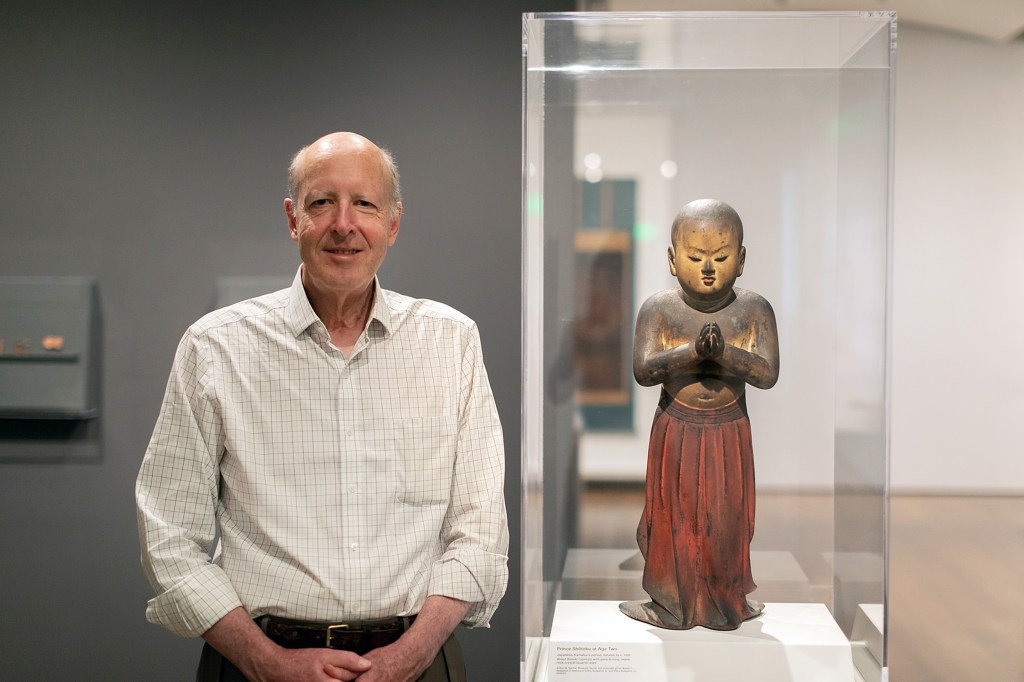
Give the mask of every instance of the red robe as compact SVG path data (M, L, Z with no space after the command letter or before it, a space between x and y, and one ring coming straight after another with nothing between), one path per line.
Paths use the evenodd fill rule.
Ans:
M653 423L649 447L645 508L636 534L645 562L643 586L652 601L622 603L623 612L634 618L668 629L688 629L696 625L718 630L736 629L742 621L759 615L763 606L746 598L756 587L751 575L749 547L754 531L755 491L751 435L744 398L723 408L697 409L680 404L664 392Z

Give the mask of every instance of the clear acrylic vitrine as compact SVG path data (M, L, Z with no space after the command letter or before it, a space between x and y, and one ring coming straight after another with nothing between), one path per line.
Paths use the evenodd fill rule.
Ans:
M745 664L761 666L751 679L883 679L885 673L888 385L887 381L895 15L889 12L643 13L524 14L523 313L523 547L522 678L526 680L733 680ZM804 632L815 618L829 621L831 654L797 653L770 618L745 635L691 631L639 633L642 640L618 640L615 602L643 597L635 538L629 530L597 547L579 530L606 525L601 515L620 512L583 502L597 485L603 500L642 491L649 430L660 391L634 384L631 366L633 326L638 307L650 294L676 285L665 258L672 218L684 203L709 196L735 206L745 224L746 268L738 283L771 301L778 323L782 373L773 390L747 390L757 481L757 522L751 553L758 598L792 621L782 627ZM778 659L762 664L750 651Z

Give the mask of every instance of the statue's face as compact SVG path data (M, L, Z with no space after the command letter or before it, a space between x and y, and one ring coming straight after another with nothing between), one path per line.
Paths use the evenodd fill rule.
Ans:
M745 249L740 243L736 230L726 222L693 219L685 221L679 225L674 242L668 251L670 269L687 296L704 301L713 301L725 297L730 293L737 278L742 274L745 257Z

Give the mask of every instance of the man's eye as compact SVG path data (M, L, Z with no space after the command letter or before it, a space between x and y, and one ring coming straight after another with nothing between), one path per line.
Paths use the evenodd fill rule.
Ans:
M313 200L309 203L309 208L318 208L326 206L329 204L329 200L325 198Z
M374 205L370 202L366 200L361 200L361 199L354 202L356 206L374 208Z

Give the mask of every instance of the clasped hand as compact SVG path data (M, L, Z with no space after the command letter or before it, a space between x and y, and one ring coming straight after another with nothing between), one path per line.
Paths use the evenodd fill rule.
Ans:
M723 335L719 326L716 322L706 322L703 326L693 346L695 352L698 358L702 360L709 359L717 359L721 357L724 351L725 344Z
M412 682L428 667L431 659L425 661L397 643L373 650L361 657L348 651L315 648L281 650L275 670L258 679L265 680L339 680L346 682L357 680L368 682Z

